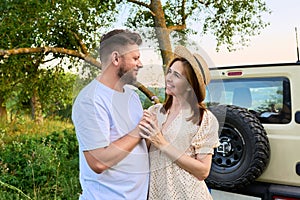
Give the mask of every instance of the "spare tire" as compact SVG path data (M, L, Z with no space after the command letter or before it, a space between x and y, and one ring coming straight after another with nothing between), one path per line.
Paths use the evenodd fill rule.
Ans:
M216 148L213 157L210 175L206 180L208 187L216 189L231 190L239 189L249 184L261 175L269 163L270 153L270 147L266 132L258 119L246 109L231 105L218 105L209 108L219 121L219 136L220 146Z

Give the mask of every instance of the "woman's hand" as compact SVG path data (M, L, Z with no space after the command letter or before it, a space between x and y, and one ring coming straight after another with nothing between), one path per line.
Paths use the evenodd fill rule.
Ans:
M149 112L150 111L145 110L143 116L143 117L139 124L139 129L140 127L141 131L140 135L144 138L148 139L151 143L159 149L161 149L169 144L165 139L161 132L161 131L158 126L158 122L157 121L156 116Z

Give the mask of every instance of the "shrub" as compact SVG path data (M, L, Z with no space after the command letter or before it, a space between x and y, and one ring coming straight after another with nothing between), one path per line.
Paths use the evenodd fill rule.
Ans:
M54 132L45 136L29 135L21 135L10 141L2 143L0 151L0 171L1 175L0 180L0 186L2 191L0 195L0 199L23 199L27 196L32 199L78 199L80 190L80 187L78 179L78 147L75 133L73 129L66 129L66 130Z

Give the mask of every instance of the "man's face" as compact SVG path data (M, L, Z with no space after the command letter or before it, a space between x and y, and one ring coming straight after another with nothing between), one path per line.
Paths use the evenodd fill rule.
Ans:
M120 63L118 73L118 75L122 81L123 82L126 84L127 83L131 83L137 80L138 69L142 68L142 64L140 60L140 53L138 45L128 45L128 47L120 57Z

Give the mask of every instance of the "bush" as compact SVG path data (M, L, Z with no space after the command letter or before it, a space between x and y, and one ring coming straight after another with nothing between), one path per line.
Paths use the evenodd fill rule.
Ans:
M13 140L11 139L7 142L2 142L0 152L0 171L1 175L0 180L0 184L1 190L0 199L25 199L26 195L28 199L78 199L80 191L80 187L78 177L78 147L75 133L73 129L67 129L60 132L56 131L45 136L29 135L20 135Z

